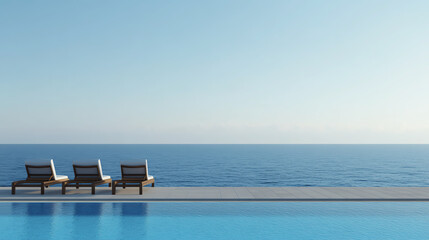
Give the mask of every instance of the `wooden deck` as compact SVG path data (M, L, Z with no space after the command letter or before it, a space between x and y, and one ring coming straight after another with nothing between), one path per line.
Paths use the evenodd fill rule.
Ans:
M98 187L95 195L91 195L90 188L72 189L68 190L66 195L61 195L61 187L50 187L45 191L45 195L40 195L40 188L25 188L17 189L16 195L11 195L11 189L8 187L0 187L0 202L41 202L60 201L83 202L93 201L112 202L118 202L139 201L143 202L154 201L429 201L429 187L157 187L153 188L149 187L145 187L143 191L143 195L138 195L137 189L133 188L122 189L118 188L117 195L111 195L111 188L105 187Z

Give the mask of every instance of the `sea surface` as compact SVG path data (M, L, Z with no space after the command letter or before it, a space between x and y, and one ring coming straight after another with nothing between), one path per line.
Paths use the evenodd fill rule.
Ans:
M12 181L27 178L24 164L26 160L43 159L54 159L57 174L73 177L73 171L72 164L74 160L101 159L104 175L110 175L114 179L120 179L120 160L148 159L149 174L155 176L157 186L309 186L429 186L429 145L165 145L149 144L147 145L0 145L0 186L9 186Z

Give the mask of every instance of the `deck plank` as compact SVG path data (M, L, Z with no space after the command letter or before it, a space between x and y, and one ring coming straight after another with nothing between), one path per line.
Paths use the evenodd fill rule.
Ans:
M157 187L153 188L144 186L143 195L138 195L138 188L126 188L128 189L117 188L117 195L111 195L111 189L107 187L97 187L95 195L91 195L89 188L74 189L70 188L65 195L61 195L61 187L50 187L45 191L45 195L40 195L40 189L36 188L23 188L17 189L16 195L11 195L11 189L8 187L0 187L0 202L29 202L36 201L40 202L59 201L70 201L74 202L83 201L105 201L109 202L126 201L220 201L429 201L429 187Z

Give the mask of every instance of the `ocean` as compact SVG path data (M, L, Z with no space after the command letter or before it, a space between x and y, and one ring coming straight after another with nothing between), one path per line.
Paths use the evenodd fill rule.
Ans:
M333 186L356 187L415 186L429 186L429 145L281 145L254 145L248 144L238 145L234 144L220 145L215 144L193 145L168 144L92 145L63 145L59 144L31 145L2 144L0 148L0 186L9 186L12 181L27 178L24 164L26 160L43 159L54 159L57 174L73 177L73 171L72 164L74 160L101 159L104 175L110 175L114 179L120 179L120 160L148 159L149 174L154 176L156 180L156 186L168 187L173 186L258 186L262 187L293 186Z

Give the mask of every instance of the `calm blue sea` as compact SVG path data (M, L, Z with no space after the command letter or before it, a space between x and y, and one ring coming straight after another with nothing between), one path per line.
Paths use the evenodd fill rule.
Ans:
M148 159L150 174L156 176L157 186L429 186L429 145L0 145L0 186L9 186L12 180L24 179L26 175L24 164L25 160L38 159L54 159L56 167L57 174L73 177L72 161L101 158L104 174L110 175L115 179L120 178L120 160Z

